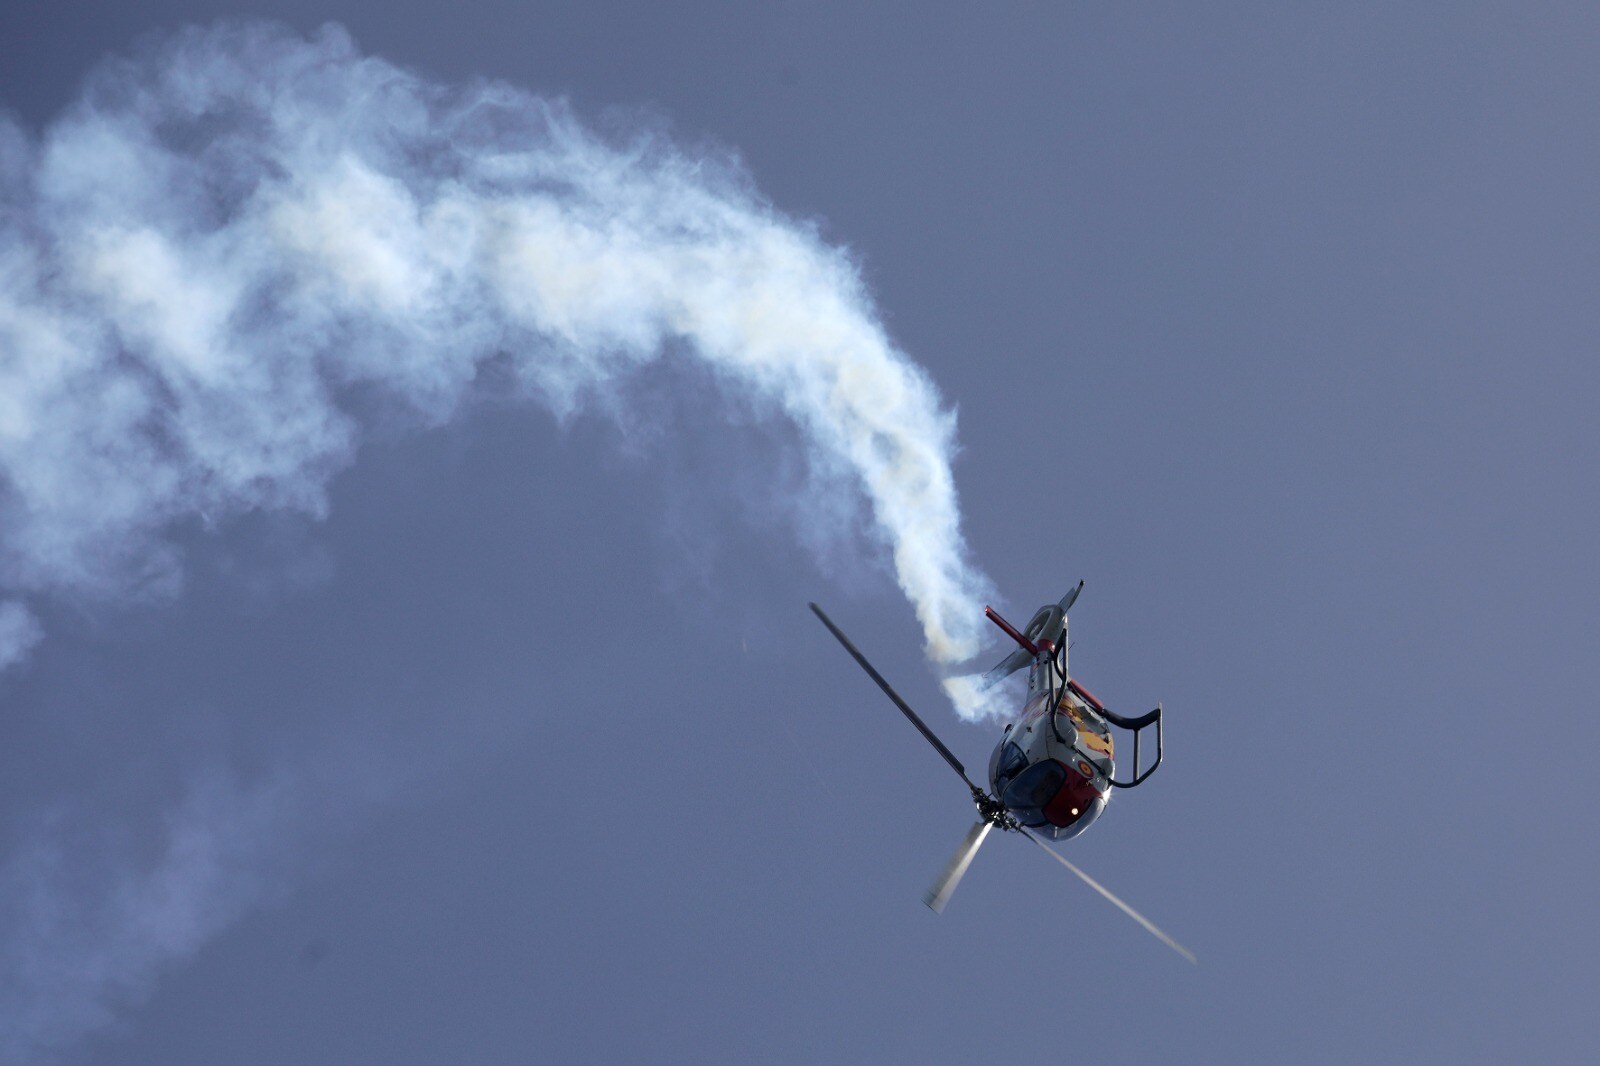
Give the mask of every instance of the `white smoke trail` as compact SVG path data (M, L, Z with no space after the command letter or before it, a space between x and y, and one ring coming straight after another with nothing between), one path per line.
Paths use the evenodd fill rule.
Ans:
M0 919L6 934L0 961L0 1063L27 1063L113 1019L116 1008L143 996L163 966L188 957L241 913L286 888L289 870L285 809L289 797L281 782L244 789L226 775L214 771L200 776L163 820L150 847L138 848L125 828L88 824L80 812L57 809L24 829L22 842L0 866Z
M656 135L613 144L585 130L563 106L498 83L446 89L358 50L336 26L308 41L278 27L251 25L187 31L95 73L84 99L36 141L0 122L0 587L14 595L170 589L179 570L163 532L186 515L213 520L260 507L321 513L329 476L350 462L360 434L356 406L375 402L433 425L451 417L486 360L508 360L519 388L565 416L646 363L669 356L700 359L724 381L799 425L819 467L846 469L864 491L900 582L922 625L930 658L949 663L975 652L985 579L967 564L950 464L954 420L926 376L887 340L852 259L759 198L735 162L682 152ZM29 641L0 635L0 655L20 656Z
M977 672L945 676L940 683L946 695L962 717L970 721L980 721L986 719L1004 719L1012 717L1017 713L1018 693L1013 686L984 687L983 674Z
M436 426L454 416L486 363L510 368L516 389L562 416L610 398L633 371L663 358L696 358L732 390L798 425L818 472L844 471L864 495L935 661L953 663L976 651L986 580L967 563L950 466L954 421L925 375L887 340L852 259L762 200L733 160L683 151L647 132L620 143L587 132L563 106L498 83L447 89L358 51L336 27L308 40L268 25L184 31L95 72L82 100L36 138L0 115L0 597L0 670L26 656L42 632L25 600L171 592L181 576L172 528L272 508L321 515L330 478L354 459L364 411ZM238 787L204 782L167 817L165 843L142 862L104 859L64 821L38 828L0 864L1 1054L19 1059L105 1023L112 1010L270 891L260 872L289 865L300 787ZM815 509L823 523L849 511L833 500Z
M172 767L174 782L141 782L136 791L176 792L159 817L148 822L129 812L126 789L109 789L6 821L7 853L0 865L0 1064L47 1063L62 1046L113 1023L119 1013L143 1000L166 969L191 957L241 916L290 893L328 843L377 806L447 765L471 746L459 738L408 737L374 755L365 737L325 735L301 739L295 757L246 775L202 742Z
M15 601L0 602L0 671L19 661L23 660L42 636L42 629L37 621L22 603Z

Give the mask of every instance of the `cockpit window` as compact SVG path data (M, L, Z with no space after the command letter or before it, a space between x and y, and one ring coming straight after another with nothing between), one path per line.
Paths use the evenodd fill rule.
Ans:
M1006 741L1001 750L993 776L993 782L997 793L1004 795L1009 782L1026 767L1026 757L1018 745L1011 741Z
M1046 822L1045 808L1057 794L1067 777L1065 767L1053 760L1046 760L1029 767L1004 789L1003 804L1025 825L1036 826Z

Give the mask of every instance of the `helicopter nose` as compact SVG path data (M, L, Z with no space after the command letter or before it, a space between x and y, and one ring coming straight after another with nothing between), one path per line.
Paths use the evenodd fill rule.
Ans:
M1064 782L1058 792L1044 808L1045 817L1049 823L1059 828L1071 826L1094 808L1101 795L1090 780L1073 771L1069 771Z

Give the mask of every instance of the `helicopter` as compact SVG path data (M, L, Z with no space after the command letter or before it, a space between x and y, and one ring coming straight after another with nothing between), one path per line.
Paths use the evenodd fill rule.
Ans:
M1025 667L1029 669L1027 692L1019 715L1005 728L989 760L987 791L971 780L964 766L817 604L808 604L821 622L968 786L979 818L922 899L934 913L942 912L991 829L1023 835L1191 963L1197 962L1195 955L1047 844L1077 837L1102 815L1112 789L1130 789L1143 783L1162 764L1162 705L1143 715L1128 718L1112 711L1067 673L1067 614L1083 589L1082 580L1058 602L1041 607L1020 631L987 605L984 614L1019 646L980 679L979 689L986 690ZM1132 776L1125 780L1115 778L1113 725L1133 734ZM1140 736L1150 725L1155 727L1155 760L1140 770Z

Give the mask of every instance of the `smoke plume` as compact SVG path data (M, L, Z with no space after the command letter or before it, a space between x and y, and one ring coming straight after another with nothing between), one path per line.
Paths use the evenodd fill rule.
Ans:
M488 361L509 364L514 389L566 416L654 359L699 359L726 385L797 424L819 468L845 470L864 495L935 662L971 655L985 580L967 564L950 464L954 420L926 376L888 341L852 258L761 199L733 159L678 149L657 133L608 140L586 130L565 106L497 82L447 88L360 52L337 26L307 40L277 27L253 25L187 30L95 72L82 99L37 139L0 120L0 588L16 599L62 592L115 595L172 589L180 571L165 532L187 517L211 523L253 509L322 513L330 477L353 460L364 410L399 411L422 426L449 420ZM0 666L25 654L38 630L20 603L0 605Z
M247 790L214 770L198 777L162 820L151 854L134 854L122 834L108 843L103 822L80 811L54 810L24 828L24 839L0 867L0 918L6 937L0 969L0 1063L38 1062L40 1053L112 1022L116 1008L145 994L163 965L188 956L242 913L285 887L280 882L292 867L284 831L286 798L280 781Z
M337 26L306 39L276 26L245 25L183 31L97 69L77 103L37 135L0 115L0 671L25 658L43 633L29 603L171 594L182 577L173 531L266 509L322 515L331 478L351 463L371 419L424 427L450 421L489 376L561 417L614 403L631 375L659 359L695 360L734 395L798 428L818 483L843 490L812 512L836 522L863 499L936 663L954 663L976 652L986 580L967 563L950 465L955 421L926 376L889 342L851 256L767 204L732 157L677 147L658 131L604 138L584 128L566 106L497 82L445 88L358 50ZM0 967L0 1057L21 1059L101 1024L160 971L277 889L260 875L289 867L302 772L258 787L209 770L163 820L156 848L136 860L99 850L82 808L17 826L0 871L5 966ZM356 809L358 798L330 791L318 809Z
M0 602L0 671L23 659L42 636L42 629L27 608L17 601Z

